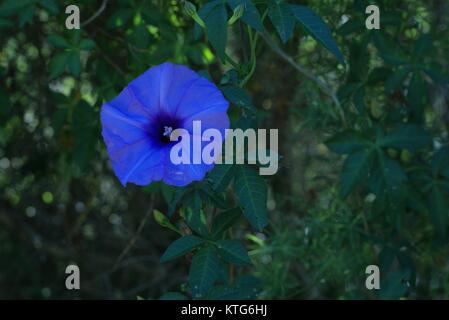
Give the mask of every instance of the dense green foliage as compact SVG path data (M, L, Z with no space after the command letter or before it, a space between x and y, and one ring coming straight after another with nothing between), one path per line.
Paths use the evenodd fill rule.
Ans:
M64 9L72 2L49 0L4 0L0 5L0 270L0 297L41 298L150 298L179 299L316 298L355 299L441 298L449 296L448 243L449 218L448 67L449 37L446 1L375 1L381 10L381 30L367 30L365 26L367 0L321 1L235 0L191 1L77 1L81 12L81 30L66 30ZM145 187L128 186L123 188L113 174L101 136L99 112L102 103L116 96L127 83L152 66L168 61L185 64L215 82L231 104L229 115L233 128L279 128L280 170L275 176L260 176L255 165L217 165L204 180L179 189L158 182ZM64 288L65 267L72 262L81 268L81 291L69 291ZM381 289L372 291L365 289L365 266L377 264L381 271Z

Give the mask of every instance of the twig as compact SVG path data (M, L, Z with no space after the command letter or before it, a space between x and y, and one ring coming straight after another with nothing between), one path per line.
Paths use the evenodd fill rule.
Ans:
M94 20L100 15L102 14L102 13L105 9L107 5L108 1L109 0L103 0L103 1L100 7L91 17L81 24L81 27L84 27L90 23Z
M287 62L294 68L303 75L310 80L314 81L321 89L325 93L331 98L339 112L341 120L344 126L346 126L346 119L342 108L339 100L336 93L327 83L320 79L307 69L294 61L294 59L279 47L271 38L266 32L261 33L263 39L274 52Z
M126 246L116 260L112 268L111 272L115 271L120 264L121 262L128 253L130 250L134 245L137 239L140 235L146 223L153 211L154 204L154 200L152 197L150 200L151 202L149 210L147 212L144 217L141 221L134 235L130 240Z

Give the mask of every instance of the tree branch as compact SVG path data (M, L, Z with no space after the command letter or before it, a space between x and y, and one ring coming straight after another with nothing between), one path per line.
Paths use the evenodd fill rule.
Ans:
M330 97L338 110L342 122L345 127L346 125L346 119L342 108L339 100L335 91L325 82L316 76L310 71L303 66L295 62L293 58L280 48L271 38L267 32L261 33L262 37L269 47L279 56L288 63L295 69L300 73L310 80L316 83L321 89L325 93Z
M140 235L146 223L153 211L154 203L154 199L155 198L151 197L150 202L150 206L147 212L144 217L141 221L135 233L121 253L116 260L112 268L111 272L115 271L120 264L121 262L128 253L133 246Z

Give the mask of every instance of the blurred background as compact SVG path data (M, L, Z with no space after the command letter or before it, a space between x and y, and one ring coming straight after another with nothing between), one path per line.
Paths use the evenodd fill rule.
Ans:
M112 171L101 136L99 112L102 103L117 95L127 83L150 67L166 61L184 64L198 71L207 71L216 82L229 67L220 63L202 35L195 32L194 22L184 14L179 1L155 0L110 1L0 0L0 298L75 299L135 299L139 297L156 299L165 292L178 290L187 281L188 261L182 260L162 265L158 259L176 234L156 224L151 213L153 207L165 213L174 193L173 187L156 183L144 188L131 185L122 187ZM328 150L324 141L348 122L354 122L353 112L361 102L372 119L380 119L392 104L401 104L405 98L401 90L389 96L383 90L385 77L397 70L380 57L382 52L398 44L406 56L411 56L418 40L424 35L431 35L430 48L420 60L447 74L449 46L449 2L444 0L377 1L381 7L381 32L390 36L391 42L376 42L364 27L365 1L306 0L289 2L308 5L328 23L347 61L344 67L305 32L297 29L293 38L282 48L283 52L327 84L341 102L340 106L316 83L297 70L275 50L280 45L271 25L266 26L273 41L260 41L256 73L247 88L261 114L261 128L279 128L281 163L279 173L269 179L268 206L271 224L264 234L250 232L244 224L235 234L249 246L254 266L248 270L262 281L262 299L296 299L445 298L449 297L449 255L447 243L436 243L428 215L403 215L408 230L401 237L393 230L388 211L375 212L372 198L355 195L343 201L339 195L339 180L342 158ZM444 144L447 139L448 89L445 78L439 84L424 77L421 92L425 96L426 122L437 142ZM382 291L375 294L365 289L366 265L386 263L390 261L388 273L382 274ZM238 24L229 30L228 53L238 61L245 59ZM81 269L81 289L70 291L65 288L65 267L76 263ZM78 5L81 12L81 31L67 30L65 8L70 4ZM348 83L366 83L364 93L354 98ZM378 79L365 80L369 71L380 68ZM199 6L205 1L193 1ZM89 21L104 6L98 15Z

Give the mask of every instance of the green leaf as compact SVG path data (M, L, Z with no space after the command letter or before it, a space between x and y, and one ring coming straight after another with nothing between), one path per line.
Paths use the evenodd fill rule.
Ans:
M416 122L422 123L424 116L424 100L427 94L427 89L424 81L419 72L414 72L411 79L409 84L407 98L408 106L411 112L412 119Z
M177 188L170 202L169 203L167 215L170 217L172 216L176 209L176 207L183 197L189 192L189 188L185 187L186 188Z
M353 96L353 102L358 112L361 116L365 116L367 112L367 108L365 102L365 88L362 86L360 86L355 92Z
M430 67L428 67L424 68L424 70L428 76L430 76L434 82L441 85L445 85L449 83L449 76L446 74L441 73L436 67L432 66Z
M225 57L225 50L227 42L227 21L228 17L226 8L224 0L216 0L208 3L201 8L198 12L199 16L202 18L206 25L205 33L210 42L212 46L216 51L221 60L224 61Z
M228 209L229 207L228 203L227 203L222 195L213 190L211 185L209 184L200 184L199 189L201 196L201 198L205 200L205 201L209 201L215 206L221 209Z
M354 189L357 185L365 181L367 177L372 164L373 154L372 149L364 149L352 154L348 156L344 163L341 174L341 194L343 198L347 197Z
M79 45L79 49L84 50L90 50L94 48L95 46L95 42L93 40L89 39L84 39L82 40L81 40Z
M251 264L249 257L246 250L240 242L236 240L231 240L225 239L227 240L218 240L216 243L220 256L227 261L234 264L238 266Z
M211 247L207 247L198 251L193 258L190 268L189 275L189 279L190 289L192 290L193 298L195 299L199 299L205 296L205 295L213 285L217 279L218 275L217 270L221 269L220 268L220 262L217 255L215 248Z
M26 25L26 24L31 22L34 16L36 9L37 8L34 5L27 7L25 10L20 13L19 18L19 27L21 28Z
M208 232L208 230L206 218L204 211L200 209L193 210L189 208L187 208L185 214L185 216L186 222L191 229L196 233L203 237L207 236Z
M377 143L382 147L388 147L402 149L408 149L411 151L417 150L426 147L432 143L431 137L423 127L418 125L408 124L400 124L385 136L381 137Z
M367 84L373 86L386 81L387 79L393 75L393 73L390 68L382 67L377 67L371 71L368 77Z
M244 208L244 215L252 226L257 230L261 230L268 224L266 203L267 199L267 186L265 180L260 177L257 172L247 165L238 165L236 168L236 173L234 183L237 198L239 203Z
M428 195L428 205L431 218L434 228L436 233L440 239L446 239L447 235L449 209L448 211L449 204L448 199L448 194L442 190L437 183L434 182L430 191Z
M193 187L189 193L187 193L183 200L183 203L184 207L188 207L192 209L194 212L198 212L202 209L203 201L201 194L197 187Z
M251 98L244 89L241 88L236 86L230 85L226 85L221 87L221 90L228 101L237 106L245 109L251 112L255 112L255 106L254 106Z
M40 3L42 6L43 7L51 13L56 15L57 14L59 13L59 7L56 1L54 0L41 0Z
M188 298L184 295L178 292L168 292L164 294L158 299L161 300L188 300Z
M50 76L51 80L59 76L64 72L66 64L67 64L69 56L68 53L60 53L51 58L49 65Z
M76 77L79 77L81 70L81 63L79 53L78 51L72 51L71 53L70 51L67 62L70 72Z
M165 228L167 228L181 235L183 235L182 234L178 228L174 226L164 214L157 210L153 210L153 216L156 222L160 225Z
M374 32L373 35L374 42L379 52L379 55L383 58L386 63L396 66L401 65L407 63L407 58L403 52L398 48L396 47L395 42L391 37L384 33L380 32Z
M238 208L232 208L234 209L227 210L222 212L214 219L211 232L211 238L216 239L222 236L225 231L226 231L231 227L240 219L242 215L242 211Z
M261 284L259 280L253 277L249 276L244 276L237 279L234 285L230 286L216 286L210 290L207 297L208 299L217 300L241 300L256 299L260 293L261 289Z
M366 29L364 21L360 19L350 19L342 25L338 30L338 33L342 35L349 35L354 32L359 31Z
M414 58L418 58L428 52L432 47L432 39L430 35L431 34L423 34L415 43L413 54Z
M177 258L182 256L201 245L203 243L203 239L192 235L188 235L174 241L166 250L160 259L160 262L166 262Z
M259 12L256 7L251 0L228 0L228 2L232 9L235 9L238 5L243 4L245 9L244 8L244 13L242 17L241 16L241 20L250 26L259 31L263 33L264 29L261 17Z
M365 66L369 65L370 57L367 51L367 45L366 41L352 41L349 47L349 69L348 82L353 83L362 83L367 78L367 74L370 69Z
M25 10L26 7L31 5L34 2L31 0L19 0L21 1L13 0L8 0L3 2L0 6L0 17L7 17L15 15Z
M385 94L390 95L398 89L402 85L410 71L409 67L405 67L400 69L395 72L386 80L385 85Z
M235 166L231 164L216 164L212 171L208 174L208 178L212 184L212 188L217 192L224 192L232 180L235 170Z
M407 286L406 282L410 277L410 273L407 269L406 271L395 271L388 274L385 279L381 280L379 295L380 299L390 300L395 299L399 299L405 294L407 290Z
M379 151L376 155L376 159L374 162L371 172L369 180L369 186L372 191L375 195L381 199L387 194L391 194L398 190L401 185L407 178L407 176L398 162L390 158L383 152Z
M343 56L340 51L336 42L332 35L331 31L327 24L315 13L307 7L299 5L290 5L291 9L293 12L295 17L314 38L332 53L336 56L337 60L344 65L344 60Z
M0 28L6 28L14 26L14 23L8 20L0 18Z
M49 36L47 38L50 43L57 48L59 48L66 49L71 47L71 44L65 39L61 36L56 34L53 34Z
M432 172L434 176L441 174L447 178L449 178L449 147L444 147L437 151L432 158L431 163Z
M276 0L269 0L268 5L268 15L271 21L275 27L282 41L285 43L290 39L293 34L294 27L295 25L295 21L293 13L289 5L283 2L280 2Z
M364 136L360 133L352 130L349 130L338 133L331 138L326 141L326 145L327 145L329 149L336 153L341 154L346 154L353 153L361 149L368 148L366 147L372 146L372 142L370 141Z

